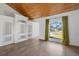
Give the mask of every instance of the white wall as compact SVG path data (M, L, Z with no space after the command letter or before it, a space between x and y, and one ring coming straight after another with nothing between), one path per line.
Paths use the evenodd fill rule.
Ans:
M33 22L32 25L32 38L38 37L39 35L39 23L37 22Z
M28 33L29 39L38 37L39 35L39 22L29 21L28 24Z
M68 16L69 30L69 32L70 44L73 45L79 46L79 9L77 10L72 11L59 14L46 17L44 17L36 19L34 20L40 23L40 29L39 27L40 32L40 36L39 34L40 38L38 39L44 39L45 35L45 19L47 18L51 19L58 18L59 16L59 18L63 16Z
M39 39L40 39L44 40L45 38L45 18L39 18L34 20L35 22L39 22L39 37L38 35Z
M70 44L73 45L79 46L79 11L71 15L69 15L69 32L70 40Z

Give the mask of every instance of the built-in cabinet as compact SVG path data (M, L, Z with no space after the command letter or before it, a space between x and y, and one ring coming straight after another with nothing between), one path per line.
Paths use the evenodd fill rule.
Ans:
M13 29L13 22L14 24L13 19L12 17L4 16L0 15L0 46L2 46L13 43L13 38L14 40L13 35L14 37L13 32L14 27Z
M27 27L28 21L27 23L27 18L19 15L15 15L15 17L11 17L2 15L0 15L0 46L2 46L14 43L20 42L28 39L27 36Z
M14 23L15 27L15 42L14 40L15 43L23 41L28 39L27 33L28 35L27 30L28 32L28 22L26 17L18 15L15 15L15 25Z

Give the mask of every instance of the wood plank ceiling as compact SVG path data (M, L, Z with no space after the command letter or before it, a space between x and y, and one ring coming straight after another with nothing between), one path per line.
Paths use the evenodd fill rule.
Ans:
M42 17L48 16L61 13L69 11L74 10L79 8L79 4L77 3L9 3L8 5L16 10L23 15L29 17L31 19Z

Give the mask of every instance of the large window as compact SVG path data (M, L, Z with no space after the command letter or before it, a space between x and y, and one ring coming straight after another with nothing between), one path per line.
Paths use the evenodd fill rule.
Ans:
M51 38L57 38L62 39L62 28L63 24L62 26L62 20L61 20L57 18L58 19L54 19L53 21L53 18L50 22L50 33L49 33Z

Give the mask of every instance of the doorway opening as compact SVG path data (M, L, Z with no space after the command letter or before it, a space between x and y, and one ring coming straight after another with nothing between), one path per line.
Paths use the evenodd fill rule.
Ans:
M49 21L49 41L58 42L56 43L61 43L63 40L63 23L61 18L55 18L50 20Z
M70 43L69 38L68 25L68 16L64 16L60 18L51 19L53 20L47 19L46 20L45 25L46 23L45 28L45 41L52 41L61 43L65 45L69 45L69 41Z

